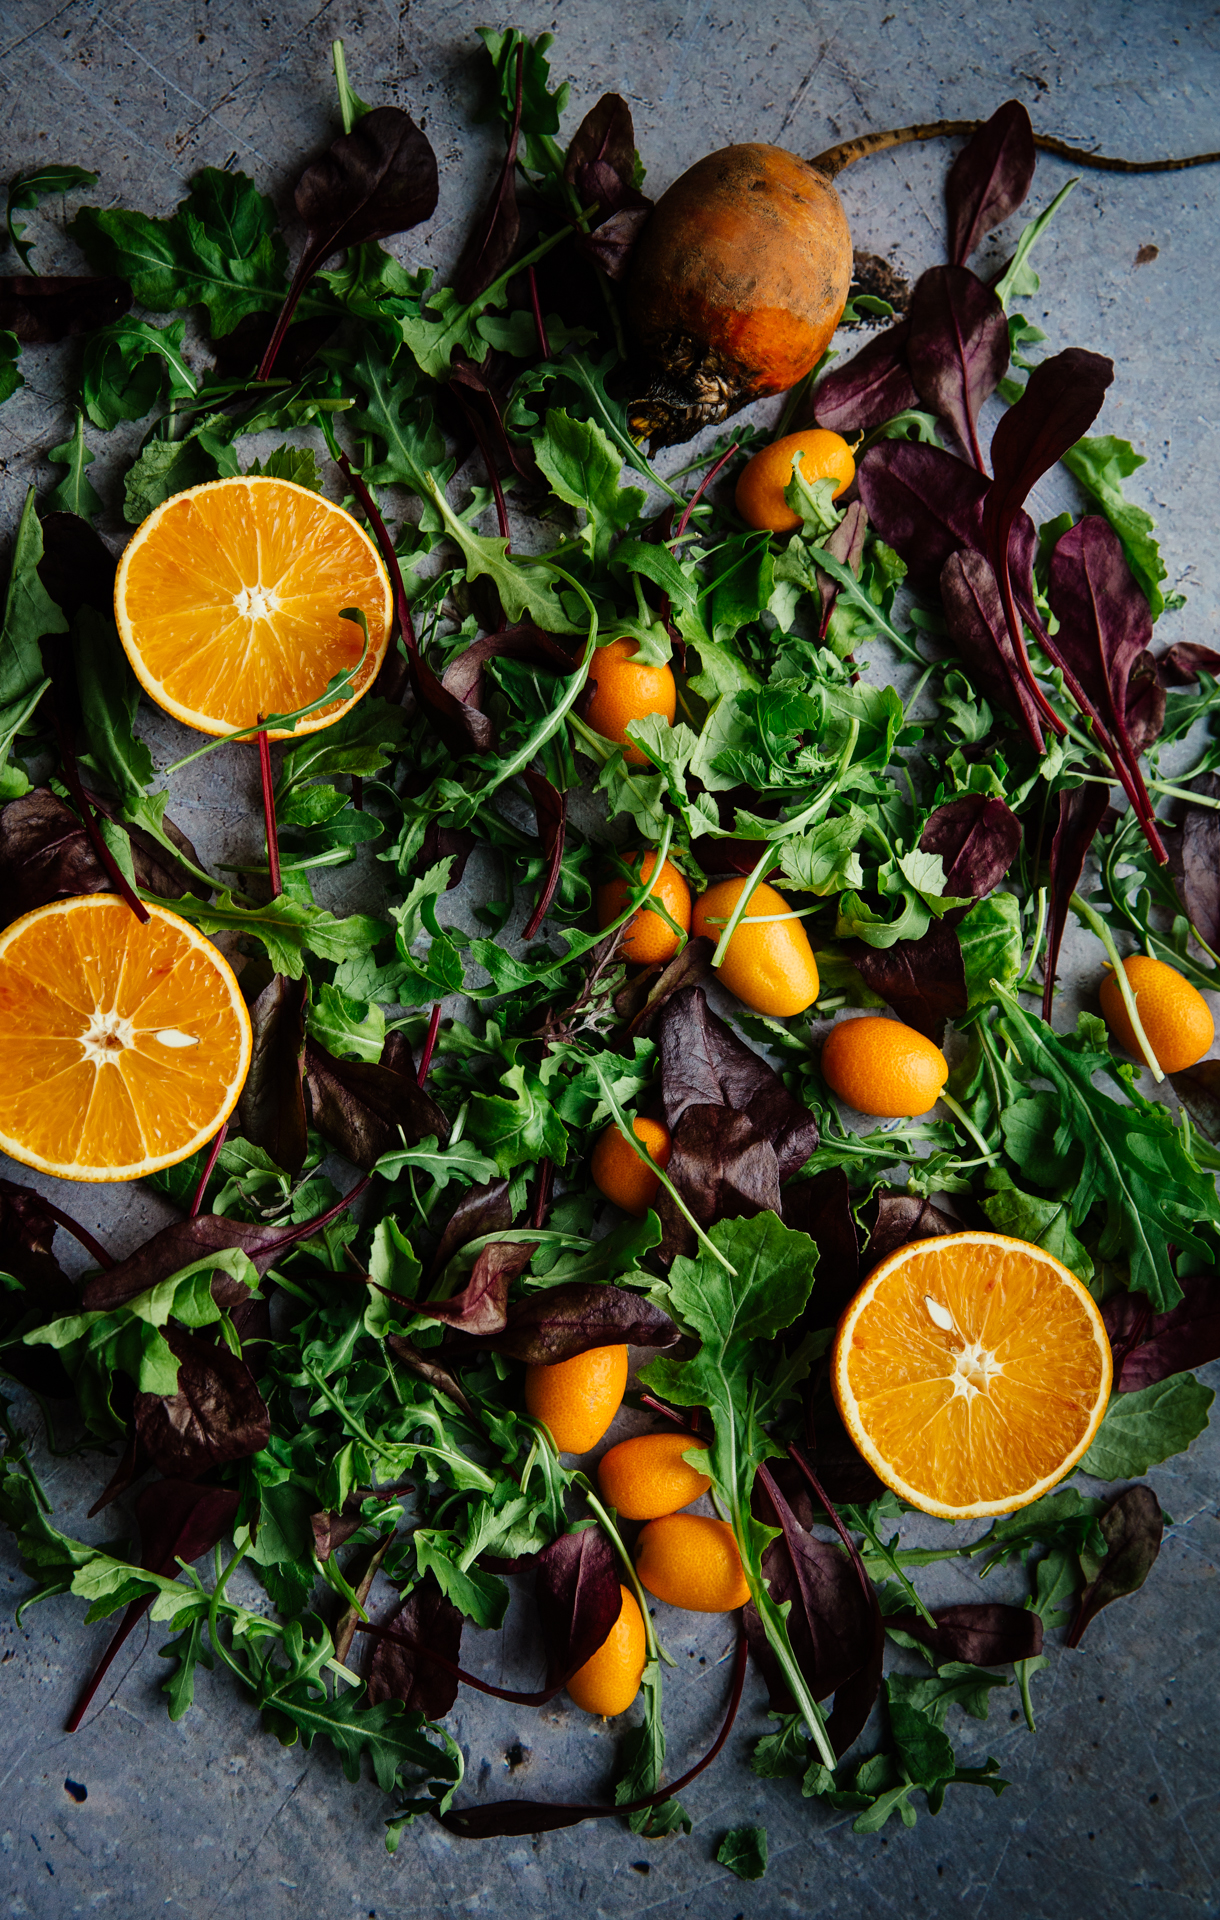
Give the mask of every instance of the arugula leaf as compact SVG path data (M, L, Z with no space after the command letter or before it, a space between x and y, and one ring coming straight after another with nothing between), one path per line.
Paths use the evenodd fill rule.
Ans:
M17 212L32 211L40 200L56 194L64 195L75 190L93 186L98 182L99 175L71 165L50 164L17 173L8 186L5 214L8 242L19 255L26 272L32 272L31 257L34 243L23 238L28 231L27 224L18 224L14 217Z
M1190 1372L1182 1372L1131 1393L1113 1394L1099 1429L1080 1464L1080 1470L1106 1481L1139 1479L1150 1467L1185 1451L1208 1425L1208 1411L1216 1395Z
M569 505L585 512L588 522L581 530L581 538L595 564L602 564L608 559L614 539L637 520L648 498L642 489L619 486L623 456L594 423L576 420L563 409L549 409L545 417L544 431L532 442L535 455L554 492Z
M76 514L91 524L94 516L101 510L102 502L87 476L86 469L97 458L85 443L83 428L83 413L78 408L71 438L48 451L47 458L51 463L64 465L67 470L63 478L49 493L46 504L53 510Z
M385 1015L380 1005L352 998L329 984L324 984L310 1003L306 1022L308 1032L333 1054L373 1062L379 1062L385 1041Z
M0 800L12 799L28 791L30 783L25 773L8 760L15 736L30 720L41 696L50 684L44 673L39 641L45 636L67 632L67 621L42 584L37 567L43 555L42 531L34 506L34 489L28 489L14 545L0 637Z
M1148 511L1125 499L1121 483L1146 462L1146 457L1135 452L1130 443L1112 435L1084 437L1062 456L1063 463L1094 499L1120 539L1130 568L1149 602L1154 623L1167 605L1160 585L1168 572L1155 537L1155 523Z
M989 1222L998 1231L1040 1246L1066 1266L1087 1286L1094 1273L1093 1260L1072 1229L1072 1212L1070 1199L1052 1199L1030 1195L1020 1190L1005 1171L993 1169L986 1175L986 1183L991 1192L979 1202Z
M168 375L170 402L195 396L197 382L181 351L186 324L184 318L161 328L128 315L88 336L82 368L82 395L91 423L109 432L119 421L143 418L158 402Z
M1199 1230L1220 1231L1220 1203L1213 1176L1204 1173L1187 1153L1182 1135L1164 1107L1145 1100L1121 1075L1107 1047L1102 1021L1082 1013L1074 1036L1058 1036L1045 1023L1025 1013L1007 989L997 993L1003 1011L999 1026L1023 1061L1026 1071L1047 1077L1055 1089L1054 1151L1079 1156L1079 1170L1072 1205L1072 1225L1079 1229L1094 1204L1103 1205L1107 1220L1098 1251L1104 1260L1123 1254L1130 1263L1131 1287L1148 1295L1156 1312L1166 1312L1182 1297L1168 1249L1171 1241L1204 1265L1211 1264L1211 1249ZM1092 1081L1101 1072L1127 1093L1126 1105L1097 1090ZM1006 1132L1009 1151L1021 1164L1022 1143Z
M765 1828L744 1826L731 1829L726 1833L717 1850L716 1859L740 1879L757 1880L765 1874L768 1862L767 1832Z
M285 445L273 450L264 462L254 460L246 471L252 475L282 478L315 491L323 490L314 450L310 447L299 448Z
M228 889L220 889L214 901L207 904L190 893L175 901L162 901L148 894L149 903L168 907L208 934L230 929L257 939L265 946L274 970L296 980L304 973L304 957L307 952L327 960L357 959L389 935L387 923L359 913L339 918L309 902L284 894L261 906L243 908L235 903Z
M537 173L562 171L562 159L551 138L559 131L561 115L569 100L570 86L566 80L553 91L549 88L550 67L545 55L554 42L553 33L540 34L532 41L518 28L503 31L481 28L476 29L491 61L494 77L496 110L507 129L514 121L519 61L523 60L520 128L526 166Z
M116 274L128 281L141 305L159 313L202 303L207 309L212 337L223 337L248 315L277 309L283 301L285 252L272 202L245 175L207 168L196 176L190 193L168 220L157 220L141 213L88 207L81 210L68 229L98 272Z

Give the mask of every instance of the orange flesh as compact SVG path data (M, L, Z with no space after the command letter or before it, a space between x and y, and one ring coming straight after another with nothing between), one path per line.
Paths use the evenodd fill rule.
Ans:
M968 1233L928 1240L900 1250L871 1275L842 1320L835 1346L834 1386L841 1413L856 1444L886 1483L925 1511L960 1514L1004 1512L1035 1499L1067 1471L1087 1448L1104 1411L1113 1372L1108 1342L1096 1306L1076 1278L1036 1246L1000 1235ZM952 1329L938 1325L928 1301L952 1318Z
M333 675L356 666L364 638L356 622L338 618L342 607L360 607L368 623L370 648L360 675L339 701L299 724L299 733L330 724L371 682L386 651L391 617L390 587L373 543L349 514L312 491L288 482L258 477L212 483L174 497L144 522L122 558L116 582L116 617L125 648L145 690L176 717L206 732L220 733L252 726L265 714L292 712L320 697Z
M235 1105L250 1059L250 1027L235 979L218 951L176 916L157 909L145 927L115 895L86 895L42 909L9 927L0 939L0 1145L23 1163L73 1179L123 1179L177 1163L209 1137Z

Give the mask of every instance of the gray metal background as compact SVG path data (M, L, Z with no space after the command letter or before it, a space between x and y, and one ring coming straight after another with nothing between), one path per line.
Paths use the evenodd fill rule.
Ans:
M0 1914L345 1916L652 1915L658 1920L906 1913L1054 1919L1215 1911L1220 1832L1216 1816L1217 1445L1214 1433L1151 1479L1174 1522L1145 1593L1099 1618L1081 1651L1061 1656L1034 1683L1041 1728L1031 1740L1007 1696L954 1732L975 1761L994 1753L1012 1784L1004 1798L954 1788L939 1819L862 1838L786 1784L756 1780L746 1762L765 1710L753 1677L726 1756L684 1796L695 1823L691 1837L646 1843L608 1822L523 1841L465 1843L421 1822L390 1861L380 1845L384 1802L372 1784L348 1785L331 1753L280 1749L223 1676L202 1680L192 1716L168 1723L154 1648L129 1643L80 1734L59 1729L111 1626L82 1629L79 1602L50 1601L16 1631L8 1611L26 1586L5 1536L0 1558ZM930 0L775 0L761 9L718 0L530 0L512 10L513 24L556 32L555 71L574 81L567 128L608 88L628 97L654 191L710 148L753 137L814 154L837 137L925 118L985 114L1013 94L1028 102L1037 128L1135 158L1219 148L1220 11L1184 0L981 0L965 11ZM473 126L475 25L508 23L466 3L231 5L6 1L0 26L3 175L51 159L97 169L100 202L169 212L201 164L244 169L287 210L300 162L335 133L328 43L343 34L354 85L371 102L399 102L423 121L441 161L441 204L403 256L448 266L499 151L497 136ZM1100 426L1133 439L1149 459L1128 490L1158 516L1171 579L1190 599L1157 636L1219 644L1216 440L1220 335L1215 262L1220 171L1136 178L1087 173L1037 254L1052 349L1077 343L1114 356L1119 373ZM596 1795L609 1777L616 1731L557 1701L539 1714L465 1696L451 1718L474 1794ZM890 256L909 276L942 257L944 149L909 149L864 163L841 182L856 245ZM26 485L57 478L41 455L67 433L72 347L25 352L26 387L0 411L0 524L11 533ZM720 1717L730 1623L657 1607L658 1623L680 1666L667 1690L673 1771L705 1746ZM220 754L182 779L171 808L208 860L252 841L250 762ZM167 1217L146 1195L84 1187L59 1196L120 1253ZM61 1525L95 1539L112 1529L80 1519L98 1484L96 1463L49 1457L34 1408L23 1406ZM763 1882L745 1886L714 1863L723 1830L742 1821L767 1824L772 1862ZM520 1685L534 1649L512 1613L506 1638L467 1636L487 1675ZM36 218L39 270L80 270L53 205ZM925 1583L933 1599L970 1598L974 1578L949 1566ZM182 730L145 712L159 760L186 750ZM1044 205L1071 169L1043 158L1030 205ZM1071 495L1052 479L1036 495L1042 517ZM105 495L112 458L101 454L90 475Z

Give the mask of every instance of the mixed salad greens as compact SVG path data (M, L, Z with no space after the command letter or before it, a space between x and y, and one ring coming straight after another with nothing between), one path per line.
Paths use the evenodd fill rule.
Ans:
M463 1684L531 1705L551 1699L605 1636L631 1552L593 1483L522 1410L521 1368L620 1340L652 1350L635 1402L699 1429L751 1583L719 1751L754 1654L776 1715L751 1763L876 1830L964 1782L1002 1791L996 1763L962 1765L951 1726L1015 1683L1030 1731L1047 1627L1070 1636L1149 1574L1164 1518L1142 1475L1198 1436L1213 1398L1193 1370L1220 1353L1220 1062L1175 1075L1176 1119L1086 1012L1068 1034L1053 1027L1056 958L1071 914L1116 961L1116 939L1168 960L1200 988L1220 985L1220 657L1186 641L1153 653L1153 622L1175 607L1151 521L1121 490L1141 457L1114 435L1088 436L1114 369L1091 352L1052 351L1021 308L1038 286L1030 254L1065 192L1032 220L994 283L964 261L1021 202L1034 172L1028 117L1011 102L968 144L949 177L951 261L922 275L904 312L861 294L845 318L878 326L863 350L791 393L779 424L744 424L660 473L627 433L623 274L648 204L626 104L603 98L564 146L546 48L514 31L481 36L506 158L449 287L379 245L429 216L437 163L407 114L358 99L335 47L342 134L296 190L307 239L294 277L273 204L243 175L206 169L169 219L85 204L70 223L91 274L37 278L23 211L97 182L77 167L45 167L10 184L7 233L26 271L0 284L0 393L14 392L31 345L80 336L76 423L50 455L64 475L16 531L0 655L0 862L7 916L94 888L164 900L241 960L256 1049L235 1128L152 1183L182 1215L120 1261L32 1185L0 1181L0 1369L38 1398L52 1444L106 1453L100 1509L141 1487L105 1549L79 1542L42 1490L8 1411L0 1503L39 1599L71 1591L119 1629L71 1724L139 1618L164 1626L170 1716L189 1712L197 1667L224 1664L282 1742L326 1740L394 1797L388 1844L422 1812L464 1835L533 1832L616 1811L651 1836L690 1827L666 1764L662 1653L651 1617L644 1685L605 1806L469 1799L446 1716ZM176 766L156 771L110 611L114 556L94 530L93 438L131 420L149 423L122 493L129 524L184 487L249 470L333 488L369 523L392 574L401 636L372 692L333 726L278 748L264 853L208 873L171 817ZM1083 1466L1110 1494L1065 1485L1025 1510L918 1550L900 1545L903 1510L846 1441L821 1366L837 1317L867 1271L896 1246L964 1224L988 1225L1054 1252L1101 1302L1115 1355L1115 1396ZM818 1026L709 1005L721 943L691 939L666 968L627 972L613 927L591 928L593 879L618 870L637 909L646 888L622 853L655 846L691 879L746 874L778 884L805 917L822 981L816 1016L885 1006L938 1042L951 1027L949 1095L934 1117L882 1126L843 1116L818 1073ZM733 511L733 480L751 449L813 421L862 437L848 503L795 477L791 537L749 531ZM680 718L634 723L642 769L581 717L596 644L625 635L679 673ZM637 1222L605 1203L587 1173L594 1138L646 1111L667 1115L676 1147L656 1210ZM545 1637L546 1684L506 1693L464 1672L462 1636L501 1627L512 1574L529 1572ZM917 1568L955 1556L1028 1569L1028 1602L927 1607ZM1088 505L1036 529L1023 510L1033 484L1062 457ZM336 913L315 900L314 875L347 867L359 898L384 879L385 911ZM477 936L459 929L445 905L472 860L484 884ZM719 1858L746 1877L764 1870L765 1833L730 1832ZM65 1229L95 1262L83 1286L67 1280L52 1246ZM1203 721L1207 736L1185 774L1161 760ZM228 1597L239 1563L258 1574L265 1608ZM984 460L978 413L994 392L1007 404ZM923 1658L924 1671L883 1673L886 1640ZM204 315L211 363L186 346L186 310ZM244 444L268 430L288 437L259 463Z

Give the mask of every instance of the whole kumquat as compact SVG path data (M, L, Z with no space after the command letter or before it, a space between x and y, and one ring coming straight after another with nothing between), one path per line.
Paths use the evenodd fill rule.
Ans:
M798 463L804 480L811 485L826 478L835 480L834 498L846 490L855 478L855 463L850 449L841 436L829 430L813 427L789 435L760 450L746 464L738 479L735 496L736 509L749 527L778 533L791 531L801 524L800 517L783 498Z
M627 724L656 712L671 726L676 712L676 684L669 664L653 665L633 659L640 647L635 639L625 635L596 650L590 671L590 681L596 683L585 713L588 727L624 748L626 761L635 767L651 764L641 749L627 739Z
M750 1596L731 1526L717 1518L683 1513L674 1513L651 1520L639 1536L636 1565L641 1584L658 1598L677 1607L696 1612L725 1612L744 1605Z
M1147 955L1135 955L1122 962L1145 1034L1161 1069L1167 1073L1179 1072L1196 1064L1209 1051L1216 1034L1212 1015L1202 995L1175 968ZM1143 1057L1116 978L1111 971L1103 980L1100 990L1101 1010L1112 1034L1122 1047L1138 1060Z
M559 1453L582 1454L598 1443L607 1430L621 1405L628 1372L628 1351L625 1343L593 1348L554 1365L533 1364L526 1368L525 1401L529 1414L548 1428Z
M619 953L631 964L649 965L667 962L677 953L682 937L661 915L641 906L626 923L620 936ZM689 886L678 868L667 859L653 879L657 860L656 851L648 851L642 856L637 852L624 855L626 865L638 870L640 881L651 881L647 897L656 900L684 934L689 934L691 922L691 896ZM599 929L610 926L627 907L632 890L626 878L616 875L597 888L596 905Z
M594 1183L605 1196L629 1214L642 1219L655 1201L660 1185L657 1174L633 1152L616 1124L610 1123L600 1135L591 1157L590 1169ZM671 1138L668 1128L661 1122L637 1116L633 1121L633 1131L659 1167L665 1171L671 1154Z
M640 1435L619 1443L604 1455L598 1466L598 1483L603 1496L626 1520L651 1520L676 1513L706 1493L711 1484L710 1478L686 1461L682 1455L705 1445L681 1430Z
M625 1586L620 1586L621 1609L617 1620L603 1644L567 1682L567 1692L576 1705L587 1712L609 1718L624 1713L638 1694L646 1658L646 1635L643 1617L634 1594Z
M817 964L802 923L783 896L765 883L756 883L743 918L731 936L717 973L722 983L753 1011L781 1018L801 1013L815 1001L820 987ZM747 882L742 878L716 883L695 901L692 917L692 932L718 942Z
M927 1113L935 1104L948 1076L948 1064L942 1051L918 1031L885 1016L866 1016L843 1021L834 1027L822 1049L821 1072L832 1092L848 1106L865 1114L887 1118L912 1117Z

